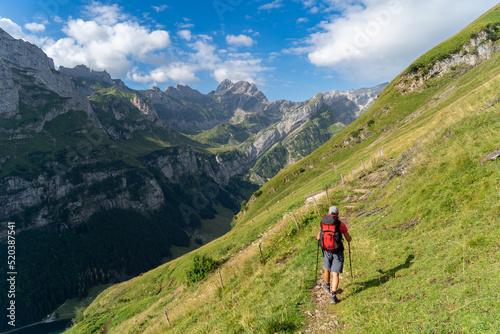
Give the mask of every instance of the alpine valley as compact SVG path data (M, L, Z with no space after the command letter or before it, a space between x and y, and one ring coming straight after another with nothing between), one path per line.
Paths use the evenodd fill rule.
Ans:
M308 156L285 167L252 194L233 219L231 230L216 240L130 280L109 287L86 308L79 309L69 333L357 333L498 333L500 326L500 247L500 4L454 35L420 56L383 89L371 107ZM283 101L268 103L251 84L223 82L215 92L204 96L183 87L137 94L137 98L151 107L146 115L132 108L133 93L116 89L93 92L89 102L95 115L87 113L88 132L74 131L70 138L91 134L94 141L98 139L99 124L105 129L114 126L114 130L102 133L102 142L74 169L86 167L78 176L51 176L80 189L77 194L82 209L87 196L104 196L82 189L89 179L89 169L104 151L108 158L122 153L127 169L136 171L143 180L152 174L162 190L174 183L176 173L172 160L164 158L167 147L144 155L129 153L145 151L146 134L137 141L140 132L155 133L155 144L160 143L160 131L156 128L132 129L131 115L121 111L125 104L140 117L155 119L164 115L155 101L171 99L179 108L168 112L173 119L170 138L201 143L182 156L204 157L210 166L234 163L228 170L247 164L241 175L252 169L246 180L271 178L273 161L295 161L304 154L315 133L330 133L340 126L324 127L324 119L331 117L328 124L348 123L347 100L354 101L353 94L365 94L369 91L324 93L300 104ZM339 303L331 306L329 294L324 291L318 244L316 240L321 215L327 212L330 205L336 205L353 241L345 249L344 271L340 276ZM117 195L133 203L132 196L133 182L117 168L113 170L122 179L113 186ZM196 127L179 116L182 104L191 106L198 116ZM54 227L53 232L61 241L78 240L81 232L67 228L59 232ZM57 136L53 138L51 150L65 153ZM339 106L330 99L343 101L340 116L327 116ZM200 100L211 98L212 108L202 109ZM39 181L16 176L17 184ZM52 103L69 104L79 101L61 98ZM241 185L230 179L224 189ZM228 113L213 113L220 105ZM58 117L77 118L69 112ZM219 182L215 173L209 182ZM14 74L21 80L25 72ZM139 194L148 193L146 189L139 188ZM207 176L212 169L204 166ZM357 97L358 103L369 99ZM310 115L308 121L299 117ZM94 226L86 222L87 230Z
M131 90L120 80L111 78L107 71L97 72L83 66L55 69L53 62L37 47L27 42L14 39L0 28L0 220L2 224L0 239L4 246L7 241L7 221L15 224L16 237L17 305L17 327L38 321L69 298L86 295L88 289L102 283L119 282L151 269L170 259L215 239L230 230L233 217L258 188L285 167L307 156L366 111L386 85L343 92L335 91L320 93L303 102L269 101L254 83L223 80L214 91L204 94L185 85L170 87L163 91L156 87L146 90ZM353 132L349 139L351 143L364 141L369 132ZM0 322L0 330L8 327L4 316ZM2 298L1 309L8 308L8 300ZM5 279L0 285L2 291L8 291ZM1 272L8 271L2 261Z

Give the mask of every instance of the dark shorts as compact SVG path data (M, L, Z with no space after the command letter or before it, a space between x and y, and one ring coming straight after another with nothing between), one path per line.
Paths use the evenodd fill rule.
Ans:
M342 273L344 260L344 256L343 252L334 253L324 252L323 256L324 260L324 268L327 270L337 273Z

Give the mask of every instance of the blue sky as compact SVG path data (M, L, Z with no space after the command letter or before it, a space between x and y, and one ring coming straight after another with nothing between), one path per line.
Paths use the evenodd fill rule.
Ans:
M250 0L131 1L19 0L12 4L3 2L0 6L0 26L16 38L21 38L39 46L54 60L56 66L73 67L82 63L95 70L106 70L115 78L121 78L130 88L147 89L154 85L162 89L178 83L186 84L204 93L214 90L222 79L250 81L256 83L271 101L281 99L301 101L311 97L318 92L355 89L372 86L391 80L423 53L459 31L496 4L493 0Z

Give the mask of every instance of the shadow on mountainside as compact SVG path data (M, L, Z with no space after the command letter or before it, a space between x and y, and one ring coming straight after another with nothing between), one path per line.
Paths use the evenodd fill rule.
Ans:
M382 276L362 282L358 283L353 283L353 285L357 286L351 294L353 295L363 291L372 287L380 286L388 281L392 278L395 278L395 274L399 271L408 268L413 264L412 261L415 256L412 254L407 257L404 263L397 266L387 271L384 271L380 269L377 270Z

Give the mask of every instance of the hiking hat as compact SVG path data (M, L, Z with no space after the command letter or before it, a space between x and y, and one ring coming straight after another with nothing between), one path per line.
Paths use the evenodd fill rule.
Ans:
M338 208L335 206L331 206L329 209L329 213L330 215L334 215L338 216L339 212Z

